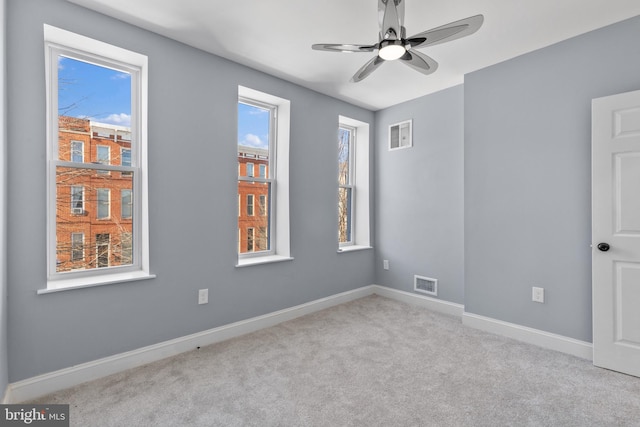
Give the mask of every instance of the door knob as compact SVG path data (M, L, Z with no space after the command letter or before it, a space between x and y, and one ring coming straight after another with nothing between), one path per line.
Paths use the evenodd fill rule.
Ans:
M602 242L604 243L599 243L597 246L597 248L601 251L605 252L609 250L610 249L610 245L607 243Z

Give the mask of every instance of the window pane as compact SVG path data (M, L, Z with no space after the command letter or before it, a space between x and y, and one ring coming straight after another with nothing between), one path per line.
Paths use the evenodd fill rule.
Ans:
M351 132L349 129L339 128L338 142L339 144L339 171L338 179L340 185L346 185L350 184L350 161L351 157L350 153L351 149Z
M339 216L339 243L346 243L352 241L352 190L351 188L344 188L340 187L339 191L338 212Z
M104 264L111 266L132 264L132 256L126 256L128 250L132 253L134 243L131 236L126 243L129 247L123 247L119 236L124 233L132 233L132 221L122 221L117 217L109 219L112 190L123 195L124 203L122 207L125 213L133 213L132 191L134 174L116 178L110 175L100 174L97 170L79 167L56 167L56 271L61 272L79 269L92 269ZM109 253L98 251L97 235L109 235ZM74 233L84 233L83 250L85 255L80 256L80 245L77 239L75 245L72 241Z

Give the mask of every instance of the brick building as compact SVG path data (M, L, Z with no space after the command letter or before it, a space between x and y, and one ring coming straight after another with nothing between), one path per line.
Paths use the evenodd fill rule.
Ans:
M239 211L238 226L238 253L245 253L269 250L269 203L270 191L268 183L240 180L238 186L238 200ZM265 178L269 176L269 152L265 149L243 146L238 146L238 176L243 177Z
M59 116L58 160L74 163L72 167L56 167L56 263L58 272L131 264L133 259L132 236L132 225L133 207L132 200L133 176L131 172L100 170L75 164L97 164L131 166L131 133L130 128L94 122L87 119Z

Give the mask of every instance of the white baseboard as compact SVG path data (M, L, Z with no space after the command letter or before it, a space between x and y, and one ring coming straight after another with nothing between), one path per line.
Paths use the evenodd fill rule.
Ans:
M592 356L592 344L530 328L464 312L464 306L462 305L377 285L370 285L271 313L178 338L41 375L9 384L4 395L3 404L18 403L30 400L93 380L140 366L204 346L230 339L328 308L374 294L423 307L433 311L460 317L465 325L591 360Z
M465 312L462 318L464 325L511 338L531 344L572 355L592 361L593 347L591 343L586 342L536 329L494 319L474 314Z
M153 362L204 346L216 343L279 324L286 321L337 305L368 296L374 293L374 286L368 286L338 294L286 309L193 334L123 353L103 358L9 384L4 399L4 403L18 403L30 400L89 381L93 380Z
M383 286L377 285L372 285L373 289L373 293L385 297L407 303L420 306L428 309L434 311L459 317L461 317L464 311L464 305L459 304L421 295L414 294Z

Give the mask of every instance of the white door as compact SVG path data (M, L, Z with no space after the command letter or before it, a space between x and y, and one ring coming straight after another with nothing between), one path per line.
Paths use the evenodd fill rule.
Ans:
M640 377L640 90L596 99L592 102L592 253L593 340L593 361L594 365Z

